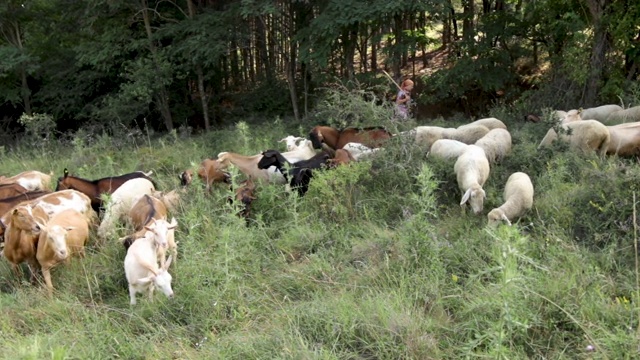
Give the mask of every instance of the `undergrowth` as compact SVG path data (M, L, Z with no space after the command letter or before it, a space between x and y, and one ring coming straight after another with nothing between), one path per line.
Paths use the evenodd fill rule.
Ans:
M0 357L8 359L170 359L241 359L304 358L333 359L587 358L618 359L638 357L638 299L635 273L633 195L637 192L640 173L634 161L577 154L561 146L538 152L536 142L546 130L510 117L504 118L514 138L513 153L493 168L486 186L485 214L501 204L505 181L515 170L529 173L535 186L534 208L512 227L486 228L486 217L463 212L452 163L427 160L425 151L398 137L371 160L317 173L303 198L279 185L260 184L248 223L238 217L239 206L226 202L232 191L220 185L207 196L199 180L184 190L177 212L179 256L173 268L175 298L170 300L157 293L153 303L144 298L130 308L123 264L125 252L115 238L100 247L90 242L87 257L53 269L54 297L48 298L42 286L33 286L13 275L6 261L0 262L0 332L3 338ZM277 119L265 121L266 127L239 123L234 127L184 139L173 136L132 138L116 148L105 138L54 142L35 150L23 145L6 152L0 160L3 175L34 168L60 177L64 168L79 176L92 179L138 170L152 170L161 190L179 188L178 173L224 150L252 154L270 148L282 149L276 141L288 134L305 136L305 130ZM243 177L234 170L235 184ZM118 236L129 231L122 224Z

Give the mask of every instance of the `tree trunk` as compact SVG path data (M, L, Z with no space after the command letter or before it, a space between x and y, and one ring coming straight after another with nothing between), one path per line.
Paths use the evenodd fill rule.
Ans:
M199 96L200 97L203 116L205 129L208 132L210 129L210 122L208 104L208 99L207 94L205 90L204 76L201 64L196 64L196 72L198 88ZM187 0L189 18L192 19L195 17L195 10L193 0Z
M589 8L592 17L594 30L594 44L591 53L589 69L589 76L587 80L583 94L583 102L585 106L592 106L596 104L598 94L602 86L606 64L606 56L610 48L611 41L606 22L603 17L611 0L587 0L587 4Z
M463 0L463 38L465 41L469 41L473 38L474 34L474 28L473 24L474 16L474 0Z
M154 96L165 125L168 131L173 130L173 124L171 111L169 105L169 98L168 93L164 84L160 82L158 91ZM157 50L153 42L152 35L151 25L149 16L147 0L140 0L140 1L145 29L148 37L149 47L155 67L158 73L160 73L160 68L158 64L157 54Z

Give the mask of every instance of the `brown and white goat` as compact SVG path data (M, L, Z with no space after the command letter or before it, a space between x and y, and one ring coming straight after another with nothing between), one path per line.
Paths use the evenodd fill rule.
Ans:
M88 239L89 233L89 225L86 216L72 209L68 209L55 215L45 224L40 225L41 229L37 247L36 258L42 270L44 280L50 296L53 294L53 288L50 271L55 266L62 262L68 262L71 256L77 255L84 258L84 248Z
M51 182L51 175L46 174L38 171L26 171L11 177L5 177L0 180L0 184L7 184L16 183L20 185L30 191L35 191L39 190L41 191L48 190Z
M216 183L223 183L230 184L231 180L231 175L227 172L223 171L223 165L218 160L212 159L205 159L200 164L197 171L198 177L205 183L207 192L211 192L211 186ZM193 171L189 169L181 173L179 177L182 186L188 186L193 180Z

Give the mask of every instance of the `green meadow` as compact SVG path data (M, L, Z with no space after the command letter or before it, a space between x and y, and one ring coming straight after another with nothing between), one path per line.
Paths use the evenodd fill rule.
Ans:
M27 276L16 278L6 260L0 260L0 357L4 359L451 359L474 358L501 359L624 359L639 358L639 310L635 304L640 298L637 251L636 208L640 175L637 160L576 153L559 145L538 151L537 146L550 124L522 122L522 115L510 108L494 108L490 114L506 122L514 140L511 154L491 169L482 216L462 211L452 162L433 161L411 140L397 136L374 158L315 174L308 193L302 198L278 185L260 184L249 221L237 217L241 205L228 204L229 187L219 185L207 196L199 179L181 193L182 201L176 212L179 257L172 267L174 300L157 291L153 302L139 295L137 306L130 306L123 264L125 250L115 237L100 245L91 237L85 259L75 259L52 270L55 294L49 298L43 285L30 285ZM314 121L298 124L277 117L245 119L202 135L121 132L106 136L85 131L44 141L27 136L14 147L4 147L0 159L3 176L33 169L60 176L66 167L73 175L93 179L139 170L152 171L160 191L180 188L178 173L224 150L250 155L268 149L285 150L278 140L287 135L306 136ZM505 181L515 170L528 173L535 187L534 208L512 226L487 227L486 213L501 204ZM413 120L405 123L363 121L361 125L385 125L395 133L420 125ZM460 117L428 124L455 126L471 121ZM244 177L232 168L235 185ZM121 223L120 237L131 230Z

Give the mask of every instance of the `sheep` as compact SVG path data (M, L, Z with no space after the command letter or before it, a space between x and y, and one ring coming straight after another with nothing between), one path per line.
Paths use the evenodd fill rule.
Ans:
M589 120L590 119L582 116L583 114L582 110L578 110L574 109L568 111L563 119L561 119L561 124L567 124L572 122L581 121L585 119Z
M197 171L198 176L206 185L206 191L210 193L212 184L217 183L224 183L231 184L231 177L229 173L222 170L223 166L218 160L212 159L205 159L200 164ZM189 169L184 171L179 175L180 183L183 187L189 185L193 179L193 171Z
M115 229L116 222L123 218L124 215L128 213L134 203L140 196L154 192L155 188L152 182L144 178L136 178L127 181L116 190L112 194L106 209L104 217L98 229L98 237L105 239L112 234Z
M480 125L485 127L491 130L499 128L507 130L507 126L500 120L492 117L493 118L485 118L476 120L470 123L469 125L471 124Z
M51 268L62 262L68 262L70 257L76 255L84 258L84 248L88 239L89 233L89 224L86 217L82 214L72 209L68 209L55 215L45 224L40 225L41 229L36 254L36 258L42 270L43 275L50 297L53 293L53 288L50 272Z
M46 174L38 171L25 171L11 177L5 177L0 180L0 184L5 184L16 183L20 185L30 191L43 191L48 190L51 182L51 175Z
M257 165L259 161L263 158L263 154L259 154L251 156L240 155L240 154L229 152L222 152L218 154L218 160L225 168L232 164L236 166L241 172L252 179L266 181L274 183L282 184L286 183L286 179L280 171L274 167L270 167L267 169L260 169Z
M457 159L466 149L469 145L462 142L456 140L446 139L439 139L433 143L430 150L427 155L429 157L434 157L443 159L447 160L452 159Z
M610 136L608 128L601 123L595 120L583 120L561 125L566 130L571 129L571 135L563 134L559 137L553 128L549 129L547 133L539 145L537 149L551 145L553 141L559 138L563 141L568 142L572 148L579 149L583 151L597 151L601 156L605 156L610 143Z
M425 147L427 150L430 149L434 142L440 139L444 138L443 134L446 129L441 127L433 126L419 126L408 132L407 133L411 135L414 134L415 136L415 143L420 146ZM451 130L456 130L454 129L448 129Z
M611 141L607 150L607 155L630 156L640 156L640 122L634 122L632 123L628 123L612 126L607 126L610 136Z
M442 134L442 138L446 139L457 140L466 144L474 144L478 140L487 134L490 130L485 126L472 123L463 125L455 129L445 129Z
M360 143L349 142L342 148L347 151L352 155L355 160L358 160L362 158L368 157L377 152L383 150L383 148L370 148Z
M502 221L511 226L513 220L522 216L527 211L533 207L534 188L530 178L526 173L520 172L514 172L508 179L504 191L504 202L500 207L492 209L487 216L489 225L494 227Z
M468 201L471 205L472 209L475 214L479 214L483 208L483 201L486 196L485 192L482 187L489 176L490 172L490 166L483 149L476 145L469 145L465 151L460 155L454 165L454 170L457 176L458 185L463 194L460 204L463 207Z
M163 267L158 267L156 249L157 245L154 241L152 232L147 232L144 237L136 241L128 248L124 263L125 273L128 284L130 299L130 305L136 305L136 294L147 292L150 301L153 301L153 292L155 287L159 288L167 297L172 298L174 295L171 285L172 277L168 270L172 260L170 255Z
M624 123L639 122L640 120L640 106L637 106L626 109L619 110L617 111L611 112L604 122L604 124L609 125L615 125Z
M501 128L497 128L490 131L485 136L478 140L475 144L483 149L490 163L493 164L500 161L511 151L512 141L509 131Z
M610 114L623 109L621 106L613 104L609 105L604 105L592 108L582 109L581 114L581 118L587 120L596 120L604 123L607 119Z

